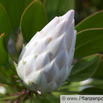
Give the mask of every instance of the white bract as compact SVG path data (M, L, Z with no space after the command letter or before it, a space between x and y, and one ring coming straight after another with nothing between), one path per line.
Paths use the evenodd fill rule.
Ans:
M72 63L75 49L76 33L77 33L75 29L74 31L74 10L69 10L65 15L58 17L56 17L41 30L41 31L36 33L35 35L25 47L21 53L20 58L19 56L18 66L16 67L17 71L17 72L23 83L27 88L33 91L38 92L44 93L45 92L49 92L55 90L65 83L65 81L68 77L71 71L72 67Z

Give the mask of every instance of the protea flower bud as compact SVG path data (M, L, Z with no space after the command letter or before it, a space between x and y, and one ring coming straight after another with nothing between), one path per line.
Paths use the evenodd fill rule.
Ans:
M60 17L56 17L49 23L39 32L38 31L35 35L25 47L21 53L21 56L20 54L17 70L17 72L23 83L27 88L33 91L38 92L38 91L43 93L44 92L49 92L55 90L65 83L65 81L68 77L72 68L72 63L74 54L76 37L76 30L74 30L74 12L75 11L71 10L64 15Z

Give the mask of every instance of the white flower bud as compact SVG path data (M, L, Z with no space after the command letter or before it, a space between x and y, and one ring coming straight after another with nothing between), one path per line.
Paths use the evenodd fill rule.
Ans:
M39 32L38 31L35 35L25 47L21 53L20 57L19 58L18 66L16 68L17 72L23 83L27 88L36 92L42 92L40 93L49 92L55 90L65 83L65 81L68 77L71 71L72 67L72 63L75 49L76 33L77 33L75 29L74 31L74 12L73 10L69 10L65 15L58 17L56 17L49 23Z

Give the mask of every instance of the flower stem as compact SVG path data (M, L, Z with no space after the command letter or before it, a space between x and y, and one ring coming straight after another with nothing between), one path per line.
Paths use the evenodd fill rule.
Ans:
M33 95L31 91L30 96L30 103L32 103Z

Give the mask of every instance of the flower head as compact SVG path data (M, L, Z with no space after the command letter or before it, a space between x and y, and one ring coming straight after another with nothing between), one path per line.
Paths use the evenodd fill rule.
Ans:
M35 35L25 47L22 51L20 56L19 59L18 65L16 68L17 72L19 76L23 82L24 85L29 89L36 92L38 91L43 93L44 92L49 92L55 90L65 83L65 81L68 77L72 68L72 64L75 48L76 34L76 30L74 30L74 12L73 10L69 10L65 15L58 17L56 17L49 23L39 32L38 31Z

